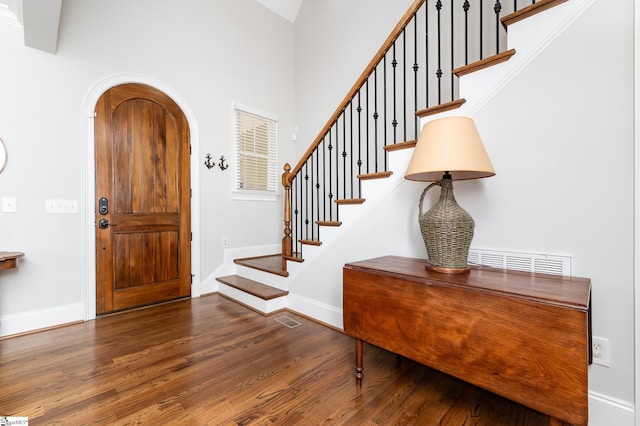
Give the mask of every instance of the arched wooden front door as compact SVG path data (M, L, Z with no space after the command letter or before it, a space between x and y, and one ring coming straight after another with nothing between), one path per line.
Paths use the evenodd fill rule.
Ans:
M140 84L125 84L109 89L98 101L95 120L95 193L97 314L101 314L188 296L191 288L190 171L190 139L188 123L182 111L172 99L152 87Z

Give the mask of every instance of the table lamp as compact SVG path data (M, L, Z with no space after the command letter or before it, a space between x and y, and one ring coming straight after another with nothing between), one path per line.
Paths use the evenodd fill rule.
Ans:
M494 176L495 172L484 147L473 120L467 117L455 116L432 120L425 124L418 139L410 162L405 175L405 179L416 181L434 182L425 188L419 200L419 222L428 257L425 267L429 270L444 273L464 273L470 271L467 262L469 249L474 231L474 222L470 214L458 205L453 194L453 180L465 180ZM439 201L427 212L423 213L423 202L427 191L435 185L442 187Z

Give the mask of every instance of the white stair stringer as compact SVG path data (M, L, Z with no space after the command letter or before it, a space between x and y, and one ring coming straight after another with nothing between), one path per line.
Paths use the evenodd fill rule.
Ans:
M590 7L594 4L596 0L571 0L555 6L540 13L509 25L507 39L508 49L515 49L515 54L507 61L462 76L459 80L459 96L467 101L458 109L447 111L436 115L423 118L422 125L431 119L457 115L472 116L485 105L511 81L549 45L557 38Z

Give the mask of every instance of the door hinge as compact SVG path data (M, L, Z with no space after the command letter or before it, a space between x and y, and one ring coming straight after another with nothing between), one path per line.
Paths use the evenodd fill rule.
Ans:
M192 241L193 234L194 233L190 232L190 241Z
M190 283L193 284L193 282L194 274L191 274L190 279Z

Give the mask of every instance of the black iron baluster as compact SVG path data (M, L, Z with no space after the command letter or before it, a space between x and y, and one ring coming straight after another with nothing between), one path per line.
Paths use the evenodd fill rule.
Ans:
M370 167L371 163L371 146L369 136L369 82L368 78L364 85L364 129L365 151L366 153L364 157L366 165L365 169L366 173L370 173L371 171Z
M349 103L350 117L349 121L350 125L350 150L351 154L350 165L350 174L351 178L350 187L352 197L354 197L354 189L353 185L354 179L354 174L353 170L354 164L354 149L353 142L354 144L353 125L353 97Z
M305 174L304 177L304 197L303 202L304 202L303 206L304 214L303 213L304 219L304 239L313 239L308 235L310 234L309 229L309 222L310 224L309 215L309 183L308 164L308 160L304 165Z
M377 147L378 144L378 120L379 116L378 111L378 103L377 99L378 95L377 78L377 73L378 65L374 69L373 77L374 83L374 111L373 115L374 135L374 142ZM386 156L385 158L385 170L386 168Z
M436 4L437 14L437 69L436 73L438 86L438 104L442 103L441 92L441 80L443 73L441 67L441 14L442 4L441 0L438 0Z
M335 199L337 200L341 199L339 191L340 184L339 163L340 154L339 145L339 131L338 118L333 127L335 130L335 141L336 139L335 146L335 167L336 171L335 176L335 184L336 192Z
M406 82L407 78L407 64L406 41L406 28L402 31L403 41L403 59L402 57L403 65L402 70L403 90L403 141L407 141L407 86ZM376 166L376 172L378 171Z
M396 75L397 69L396 48L396 44L394 40L393 47L393 57L392 61L393 75L393 93L392 97L393 109L393 118L392 122L393 132L393 143L397 143L397 127L398 123L397 118L397 73Z
M316 172L315 183L317 210L317 217L318 221L322 220L320 215L321 211L321 206L320 187L321 189L320 180L320 171L319 162L320 152L317 147L315 151L316 166L315 168Z
M331 131L329 128L328 135L329 139L328 150L328 164L329 168L328 172L329 172L328 178L329 186L329 192L328 196L329 202L329 220L332 220L333 205L332 203L333 197L332 188L333 190L332 177L332 164L331 155L333 147L332 144Z
M357 108L358 118L358 159L357 163L358 167L358 174L362 174L362 130L361 126L362 122L361 117L362 110L361 103L361 95L359 90L357 94L358 98L358 104Z
M484 12L483 4L483 0L480 0L479 15L479 59L483 59L483 33L484 35L483 26L483 10Z
M465 65L468 65L468 12L470 8L470 4L468 0L465 0L463 4L465 27L464 33L465 33L464 49L465 59Z
M502 8L501 4L499 0L497 0L494 6L494 11L496 15L495 27L496 35L496 54L500 53L499 45L500 33L499 26L500 28L500 13Z
M387 125L388 116L387 111L387 75L386 56L386 52L383 58L383 82L384 80L383 89L383 109L384 121L383 119L384 127L384 144L387 145L388 136Z
M322 178L322 187L323 191L322 195L323 201L323 220L327 221L327 204L326 200L328 195L327 192L327 175L326 170L327 172L326 159L326 151L325 149L326 145L324 136L321 143L322 149L322 165L323 163L322 171L323 169Z
M454 38L454 3L453 5L454 0L451 0L450 7L450 34L451 32L450 41L450 54L451 68L450 66L451 73L449 74L450 82L450 87L451 101L455 100L454 99L454 80L452 72L455 68L454 62L455 58L454 53L454 47L455 43Z
M311 203L311 239L314 240L316 239L315 236L318 235L318 241L320 238L320 232L316 233L316 221L319 220L314 217L317 215L317 209L314 208L315 202L314 204L313 193L314 182L313 178L314 174L313 173L313 152L310 157L308 162L310 171L309 176L309 194L307 194Z
M419 68L417 55L418 53L418 37L417 16L414 12L413 18L414 24L414 61L412 69L414 73L414 112L418 110L418 72ZM418 125L418 117L413 113L414 121L414 128L413 130L415 137L414 139L417 139ZM387 156L385 153L385 170L387 169L386 160Z
M301 175L298 173L292 182L292 186L296 186L292 190L292 194L296 195L294 214L294 226L291 227L294 231L292 240L295 247L295 251L301 254L302 252L299 242L301 238L301 229L300 210L301 186L298 177Z
M426 1L424 5L424 11L425 26L424 30L425 52L425 108L429 108L430 103L429 96L429 79L430 81L429 74L429 22L428 24L429 19L428 6Z
M343 164L343 196L345 199L348 198L346 188L347 190L347 169L346 160L347 156L346 145L346 126L345 109L342 112L342 120L343 142L343 148L342 152Z

